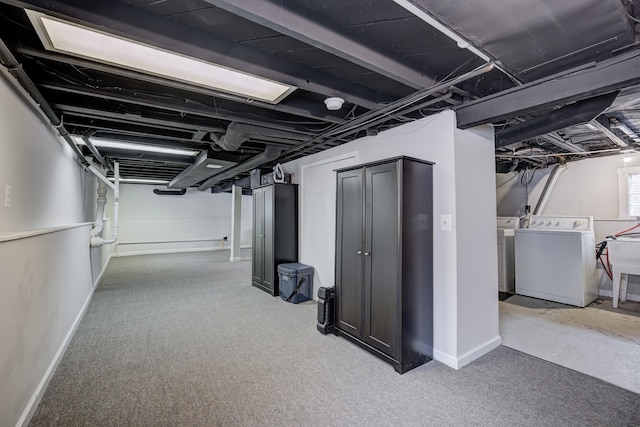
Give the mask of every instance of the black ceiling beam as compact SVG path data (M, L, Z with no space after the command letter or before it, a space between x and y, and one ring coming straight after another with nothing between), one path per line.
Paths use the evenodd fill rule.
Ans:
M133 71L74 57L23 47L16 48L18 53L34 58L38 58L84 68L120 77L128 78L151 84L163 86L183 91L205 95L211 97L215 97L239 103L246 107L248 104L245 98L177 81ZM322 103L315 103L298 99L294 96L290 96L277 104L272 104L255 100L249 104L257 108L265 109L300 117L332 123L344 123L343 113L328 111Z
M238 111L231 111L221 107L211 108L196 102L192 102L188 99L174 98L166 98L160 99L147 97L139 93L133 93L135 89L114 91L103 89L97 89L81 86L76 86L68 83L48 82L38 83L40 87L61 92L127 103L187 114L191 114L212 119L220 120L233 121L288 131L294 133L303 133L294 127L276 124L263 120L255 119L260 116L257 111L253 113L246 113ZM263 112L261 116L268 118L269 116Z
M83 107L61 103L53 103L53 108L70 115L89 118L106 119L110 119L117 122L142 124L159 129L167 130L188 132L192 135L195 131L204 130L210 132L224 132L226 128L208 125L204 122L200 123L193 121L179 121L154 117L151 112L145 112L145 115L112 112L102 108L95 108Z
M372 108L380 102L388 102L392 100L389 96L363 86L349 82L315 69L285 61L270 54L253 49L241 44L220 38L209 32L185 25L172 19L150 13L123 3L104 0L93 0L89 2L82 0L69 0L52 2L48 0L8 0L7 3L55 15L64 18L71 18L104 31L108 31L121 36L213 63L292 85L304 90L325 95L329 94L342 97L348 102L368 108Z
M573 103L551 112L534 118L519 124L507 128L496 133L496 148L501 148L555 131L579 124L591 121L611 105L617 96L617 92L613 92Z
M205 0L206 2L256 23L342 58L372 71L416 89L434 86L437 82L433 77L412 68L394 58L390 54L381 52L354 39L335 24L323 21L322 17L299 5L295 2L288 2L286 7L280 2L248 0Z
M180 156L168 154L148 152L141 152L129 150L121 150L110 148L99 147L100 153L105 157L115 159L123 159L161 162L168 161L174 164L183 164L186 166L192 164L196 157ZM144 167L135 166L136 169L144 170ZM134 167L132 164L130 167Z
M640 84L640 51L636 50L573 72L556 75L501 92L497 94L464 104L456 109L458 126L463 129L487 123L493 123L525 114L535 113L548 108L616 91L623 88Z
M191 133L182 131L163 130L159 133L159 129L141 124L132 124L129 122L126 123L119 120L115 120L102 117L94 118L89 117L79 116L64 117L64 121L65 125L70 127L74 126L88 130L101 130L113 133L121 133L130 135L183 141L193 143ZM114 127L114 123L119 123L118 127Z

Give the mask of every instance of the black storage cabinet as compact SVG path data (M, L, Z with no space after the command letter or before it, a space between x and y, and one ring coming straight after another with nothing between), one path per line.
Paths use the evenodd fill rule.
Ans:
M252 281L252 285L257 287L275 296L279 296L279 279L277 271L277 264L297 262L298 252L297 199L298 186L293 184L271 184L253 189Z
M336 335L345 337L393 366L401 374L432 359L433 342L433 171L433 163L405 157L391 159L337 170L336 271L335 285L336 291Z

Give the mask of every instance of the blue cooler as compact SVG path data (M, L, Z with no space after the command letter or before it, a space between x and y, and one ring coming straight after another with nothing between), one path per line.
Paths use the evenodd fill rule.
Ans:
M312 299L314 269L310 266L299 263L286 263L278 265L279 283L280 296L283 300L297 304L298 303Z

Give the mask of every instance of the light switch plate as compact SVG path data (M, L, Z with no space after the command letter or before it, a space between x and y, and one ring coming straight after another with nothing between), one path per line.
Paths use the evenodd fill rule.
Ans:
M12 202L11 186L9 185L5 185L4 200L4 207L8 209L9 208L11 208Z
M440 229L443 231L452 231L452 215L450 214L441 214L440 217Z

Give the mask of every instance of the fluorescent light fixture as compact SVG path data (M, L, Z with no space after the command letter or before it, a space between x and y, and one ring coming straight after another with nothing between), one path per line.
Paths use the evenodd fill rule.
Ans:
M144 152L149 152L185 156L196 156L200 151L186 149L157 146L144 144L140 144L125 142L121 142L107 139L91 137L90 140L94 146L99 147ZM79 145L86 145L81 136L74 135L73 134L72 139Z
M624 163L627 163L631 161L633 159L630 157L624 157L623 160Z
M213 169L219 169L224 167L223 165L210 163L206 165L206 168Z
M48 50L81 57L125 68L238 95L253 100L259 100L275 104L293 91L295 87L242 72L120 37L30 10L26 11L44 46Z
M149 184L156 184L163 185L168 183L170 181L166 180L145 179L125 178L120 178L119 182L124 183L128 183ZM114 178L107 178L111 181L114 181Z

